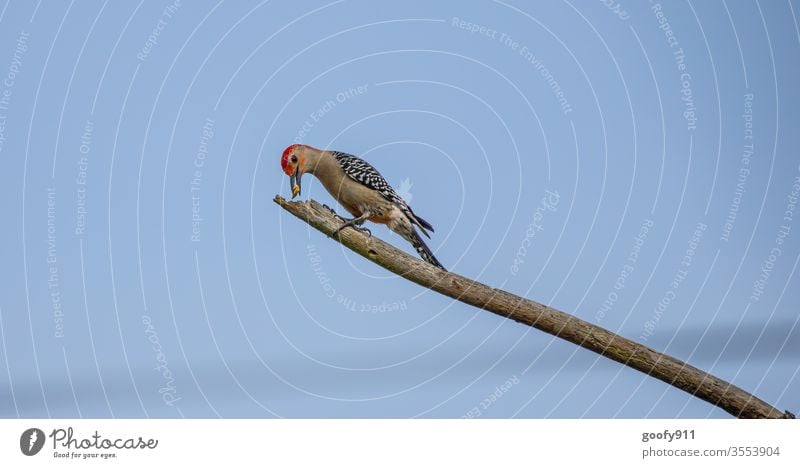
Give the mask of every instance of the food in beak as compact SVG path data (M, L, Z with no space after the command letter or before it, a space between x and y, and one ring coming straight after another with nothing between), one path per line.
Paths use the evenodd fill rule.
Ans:
M300 181L301 177L299 173L299 167L290 177L290 182L292 193L292 199L299 195L301 191Z

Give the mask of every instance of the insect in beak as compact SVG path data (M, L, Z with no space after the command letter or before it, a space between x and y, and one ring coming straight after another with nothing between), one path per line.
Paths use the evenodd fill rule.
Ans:
M297 167L294 172L290 177L290 184L292 192L292 199L299 195L301 191L301 174L299 171L299 167Z

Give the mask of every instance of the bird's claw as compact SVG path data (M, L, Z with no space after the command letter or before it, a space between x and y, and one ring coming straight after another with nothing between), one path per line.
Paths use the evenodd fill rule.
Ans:
M348 220L344 218L337 214L335 210L328 206L324 204L323 203L323 208L327 209L335 218L343 222L347 222Z
M359 232L367 234L370 238L372 236L371 231L367 228L357 226L353 225L348 225L350 226L342 226L329 235L328 237L332 238L335 236L339 236L340 240L341 239L340 235L344 228L349 227Z
M330 239L335 235L339 235L342 230L347 227L350 227L362 233L366 233L369 237L373 237L371 231L367 228L361 226L363 221L358 222L357 223L355 219L347 220L337 215L334 215L338 218L345 222L329 235Z
M342 225L335 230L327 237L332 238L335 236L338 236L341 240L340 234L343 229L348 226L345 224L343 225ZM338 217L341 219L343 218Z

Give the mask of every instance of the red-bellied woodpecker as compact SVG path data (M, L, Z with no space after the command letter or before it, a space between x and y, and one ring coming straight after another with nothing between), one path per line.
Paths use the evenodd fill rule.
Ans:
M332 234L336 234L346 227L367 230L359 227L367 220L386 225L391 230L410 242L423 259L434 266L444 269L417 232L416 227L429 238L428 230L434 232L433 227L426 221L414 213L409 205L395 191L374 167L362 159L342 152L321 150L305 145L294 144L286 148L282 155L281 162L282 169L290 178L293 199L299 194L301 189L301 178L304 173L314 174L330 194L354 217L348 220Z

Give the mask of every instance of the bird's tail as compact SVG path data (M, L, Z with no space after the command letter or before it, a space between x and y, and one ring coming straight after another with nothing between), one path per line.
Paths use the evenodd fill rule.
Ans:
M415 249L423 260L443 270L447 271L434 255L422 238L412 226L407 239Z

